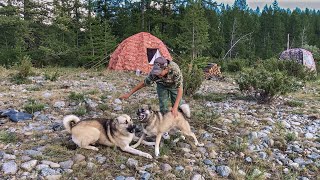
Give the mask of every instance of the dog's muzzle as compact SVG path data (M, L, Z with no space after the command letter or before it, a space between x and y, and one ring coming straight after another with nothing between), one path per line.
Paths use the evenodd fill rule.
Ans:
M131 133L134 133L136 129L136 125L130 125L127 127L127 131Z

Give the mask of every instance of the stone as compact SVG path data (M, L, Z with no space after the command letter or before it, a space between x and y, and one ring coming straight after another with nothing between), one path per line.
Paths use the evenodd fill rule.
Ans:
M314 153L312 153L309 155L307 155L307 157L313 160L319 159L320 157L320 155L316 153L312 152Z
M138 166L138 161L132 158L129 158L126 163L126 165L130 168L137 168Z
M135 180L135 178L133 177L126 177L125 180Z
M57 180L61 179L62 175L49 175L45 177L47 178L45 179L50 180Z
M16 158L16 156L11 154L8 154L4 153L3 158L5 160L15 160Z
M216 171L217 171L218 174L223 177L228 177L230 175L231 171L231 169L227 166L221 165L223 166L218 166Z
M255 168L252 173L252 177L257 177L261 175L262 173L260 170Z
M45 176L56 175L60 175L61 173L60 172L50 168L43 168L40 173L41 173L42 176L47 177Z
M16 173L18 170L18 166L15 161L11 160L13 161L5 162L2 166L2 170L4 175L12 174L16 174Z
M208 166L214 165L212 161L209 159L204 159L203 162L205 165L210 165Z
M189 179L192 180L205 180L204 177L200 174L195 174Z
M143 171L140 173L141 175L140 179L142 180L146 180L150 179L151 175L150 173L146 171Z
M252 158L250 157L246 157L245 160L246 162L251 163L252 162Z
M116 111L121 111L122 110L122 106L120 105L115 105L113 110Z
M76 154L73 156L73 160L76 164L77 163L85 160L86 157L84 155L80 154Z
M92 169L96 168L96 165L94 163L90 162L87 163L87 167L88 169Z
M103 156L99 157L96 157L97 162L100 164L106 163L105 162L107 158Z
M299 164L294 162L288 164L290 165L288 166L292 167L292 168L297 170L299 168Z
M42 152L34 150L26 150L25 149L24 154L32 157L41 156L43 155Z
M161 164L160 169L165 172L173 170L172 169L172 168L169 164L163 163L165 164Z
M114 100L114 103L117 104L122 104L122 101L121 100L117 98L117 99Z
M118 176L114 179L117 180L124 180L127 179L123 176Z
M48 165L52 168L60 168L60 164L52 162L53 161L42 160L41 163L44 164Z
M125 169L127 167L123 164L121 164L120 167L121 170Z
M315 136L311 133L306 133L305 136L306 139L313 139L314 137Z
M65 102L63 101L58 101L54 103L53 107L61 109L61 108L65 107Z
M36 166L36 170L40 171L41 170L44 168L49 168L49 165L44 164L40 164Z
M266 159L267 157L267 153L265 152L259 152L259 157L262 159Z
M37 164L38 161L36 160L30 160L32 161L28 161L26 162L21 164L21 168L25 170L30 172L30 171L34 169L34 168Z
M176 167L175 170L176 171L180 173L184 173L185 171L184 167L180 165Z
M72 160L67 160L69 161L60 162L59 164L62 169L71 169L74 163Z

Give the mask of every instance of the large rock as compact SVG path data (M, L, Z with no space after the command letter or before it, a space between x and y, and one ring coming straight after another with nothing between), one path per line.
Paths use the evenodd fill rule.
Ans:
M225 165L221 166L218 166L217 169L217 173L223 177L228 177L231 172L231 169L227 166L223 166Z
M28 161L26 162L21 164L21 168L25 170L30 172L30 171L34 169L34 168L37 164L38 161L36 160L30 160L32 161Z
M16 174L17 170L18 172L18 167L15 161L11 161L4 163L2 166L2 170L4 175L12 174Z

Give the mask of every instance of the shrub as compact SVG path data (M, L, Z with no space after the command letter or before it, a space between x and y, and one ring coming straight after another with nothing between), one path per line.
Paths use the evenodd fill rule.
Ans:
M295 91L302 87L303 84L296 80L296 78L288 76L280 71L270 72L265 69L260 67L261 68L250 68L245 70L236 78L236 82L239 84L240 91L251 94L253 93L254 97L261 103L265 103L271 101L279 95L282 95L291 92Z
M87 113L87 109L84 107L80 107L82 106L79 107L72 113L78 116L82 116L86 114Z
M33 75L32 69L32 65L31 58L28 56L24 56L21 60L20 64L15 66L18 71L19 72L12 77L12 81L16 83L17 84L21 84L28 83L31 81L27 79L29 76Z
M243 69L248 67L252 65L252 62L250 60L246 59L230 59L228 60L214 60L214 63L216 63L221 67L221 71L224 72L238 72L243 70Z
M9 132L2 130L0 132L0 142L8 143L12 143L17 142L18 139L15 133L13 132Z
M69 99L72 101L79 103L84 102L85 98L84 94L80 93L71 92L69 96Z
M295 77L301 80L312 80L316 78L315 73L310 71L310 70L303 65L296 62L297 61L291 60L293 61L285 60L279 60L275 58L270 58L272 59L268 59L256 64L256 67L262 66L267 70L272 72L273 71L280 71L286 73L286 75L290 76Z
M34 100L29 100L29 103L24 106L24 110L29 113L33 114L35 112L43 110L45 106L44 104L38 103Z
M194 65L192 68L189 64L187 65L182 66L183 80L183 86L184 94L187 95L191 96L192 95L199 89L204 79L204 75L203 70Z
M45 76L45 80L56 81L58 80L59 76L59 75L58 71L54 71L56 72L50 73L47 72L43 75Z

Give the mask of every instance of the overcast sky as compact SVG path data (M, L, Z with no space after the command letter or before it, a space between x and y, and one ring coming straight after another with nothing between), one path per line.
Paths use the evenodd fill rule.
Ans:
M298 7L303 10L306 8L320 10L320 0L278 0L278 3L281 8L289 8L293 10L294 9L297 7ZM253 9L257 9L256 8L258 5L261 10L266 4L270 5L272 4L274 0L247 0L247 4ZM221 3L233 5L234 1L235 0L217 0L218 3Z

